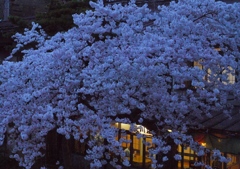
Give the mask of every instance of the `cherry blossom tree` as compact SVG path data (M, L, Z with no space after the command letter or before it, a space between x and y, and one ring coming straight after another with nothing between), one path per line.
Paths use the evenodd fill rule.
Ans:
M187 144L201 156L209 151L198 145L187 132L189 128L198 127L200 118L204 116L211 117L214 112L222 112L223 116L230 117L232 107L228 100L229 96L239 99L239 88L238 75L239 68L240 20L240 3L230 4L208 0L181 0L177 2L173 2L168 6L159 6L159 11L151 11L146 5L139 7L132 2L127 5L115 4L111 6L105 6L100 2L90 4L95 10L89 10L84 13L72 15L76 26L65 32L61 32L51 37L45 34L39 25L33 23L32 29L26 30L24 34L15 34L17 45L12 54L21 49L25 55L22 61L18 62L5 61L0 67L0 91L1 95L0 112L0 138L1 144L6 141L11 152L11 157L19 161L19 165L29 169L33 165L36 158L44 155L45 143L45 138L48 132L54 129L68 139L72 137L80 142L87 142L89 148L85 158L91 161L91 168L99 168L108 163L117 168L121 168L121 165L130 166L129 162L124 158L125 154L121 145L125 140L115 140L118 130L112 124L117 122L131 124L131 132L137 132L136 124L140 124L148 128L153 136L152 140L156 147L149 152L162 158L152 159L152 168L166 167L165 161L169 158L168 153L173 151L173 144ZM215 149L213 155L221 161L228 161ZM104 142L100 144L95 140L88 138L100 135ZM32 43L36 44L35 48L22 50L24 46ZM235 76L235 83L229 83L229 75ZM177 161L182 158L177 154L171 154ZM193 62L198 62L201 67L193 66ZM117 158L110 159L110 154ZM139 133L137 137L145 137ZM217 46L221 51L216 50ZM169 128L173 132L168 132Z

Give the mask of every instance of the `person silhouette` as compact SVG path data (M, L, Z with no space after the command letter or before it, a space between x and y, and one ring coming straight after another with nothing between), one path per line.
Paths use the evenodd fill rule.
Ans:
M123 151L125 152L125 156L128 157L130 157L130 151L128 147Z

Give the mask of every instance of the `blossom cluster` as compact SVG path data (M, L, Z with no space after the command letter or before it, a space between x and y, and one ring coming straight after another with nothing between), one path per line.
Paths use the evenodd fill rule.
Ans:
M4 138L7 137L7 144L12 153L11 157L19 161L20 166L30 169L37 157L41 156L45 146L45 137L53 128L68 139L72 136L80 142L88 141L89 149L85 158L90 160L92 168L99 168L108 162L119 169L119 162L117 158L110 159L110 155L114 154L124 159L124 152L121 146L121 140L115 140L119 129L114 128L112 124L118 122L133 124L140 123L148 128L153 136L153 142L157 147L150 152L154 154L161 153L165 154L172 149L166 141L167 137L173 139L175 144L188 143L200 156L206 151L195 144L191 137L185 134L190 127L198 125L198 121L203 116L211 117L212 113L218 111L230 116L231 108L228 103L229 95L239 100L239 82L229 83L228 74L232 75L237 79L239 75L240 13L239 14L240 4L227 4L210 0L179 0L179 2L173 2L168 6L159 6L158 11L151 11L146 5L139 7L132 2L127 5L116 4L105 6L100 2L89 2L93 9L80 14L74 14L73 19L76 26L65 32L60 32L51 37L47 36L38 24L33 23L32 29L26 30L24 34L15 34L17 45L12 54L21 49L29 43L36 42L37 46L21 51L24 55L23 60L19 62L4 61L0 66L0 144L3 144ZM99 144L99 139L88 139L99 134L104 141L104 144ZM153 166L161 166L160 162L153 159ZM192 66L193 62L200 62L201 68ZM175 155L175 160L180 160L179 155ZM123 160L124 165L130 165L127 161ZM217 45L222 52L216 50ZM170 129L174 132L170 133L166 129ZM227 160L221 158L221 162ZM164 156L163 161L168 159ZM186 82L190 82L189 87Z

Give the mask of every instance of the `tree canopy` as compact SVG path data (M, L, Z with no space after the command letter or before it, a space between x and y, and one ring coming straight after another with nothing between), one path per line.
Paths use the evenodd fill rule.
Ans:
M211 0L179 0L179 2L171 2L169 6L160 6L158 11L151 11L146 5L139 7L132 2L127 5L115 4L111 6L105 6L100 2L90 4L94 10L88 10L84 13L73 15L75 27L50 37L36 23L23 34L15 34L17 45L13 53L30 43L34 42L37 47L23 51L24 57L22 61L16 62L5 61L0 67L0 93L1 98L0 107L0 136L1 144L7 136L7 143L12 153L11 157L15 158L24 168L31 168L36 158L43 155L43 150L45 146L45 137L49 131L55 129L68 139L72 136L80 142L88 142L89 149L85 158L91 161L91 168L99 168L108 162L116 168L129 165L121 145L125 140L115 140L118 130L112 124L117 122L131 124L131 132L137 132L136 123L147 127L152 135L155 148L150 151L151 154L162 154L165 162L165 156L171 149L168 140L173 140L174 144L186 143L201 156L208 151L194 142L191 136L187 134L189 128L199 126L198 121L203 116L211 117L214 112L222 112L225 117L231 116L231 105L228 101L229 95L238 102L240 94L238 76L239 67L240 21L240 3L228 4ZM89 137L99 135L105 140L103 144L99 144ZM159 168L163 163L158 160L152 159L152 168ZM228 161L214 149L213 155L221 161ZM235 83L229 83L229 74L236 78ZM193 66L193 62L198 62L202 67ZM110 154L120 158L108 159ZM179 161L180 156L176 154L174 158ZM221 52L215 50L216 46L220 48ZM140 132L137 137L145 137ZM169 128L173 132L168 132Z
M15 25L17 26L13 29L9 30L5 33L2 32L2 36L10 41L6 45L5 43L4 47L6 51L10 53L11 51L16 45L11 37L18 32L23 33L25 28L30 28L31 26L31 20L33 20L34 19L37 23L41 25L41 26L47 34L51 36L57 33L57 32L66 31L74 26L72 16L73 14L78 13L84 12L85 10L90 9L89 2L90 1L83 1L79 2L75 1L67 1L63 3L63 1L57 0L51 0L46 8L49 9L45 12L38 12L37 11L36 16L28 18L22 17L24 16L11 15L8 17L9 21ZM17 60L21 60L22 55L18 53L14 55L17 57ZM27 9L23 9L23 13L27 13ZM27 48L26 45L24 49L31 47L30 43ZM17 10L21 11L21 8Z
M53 35L58 32L65 31L66 31L74 26L72 18L72 14L76 13L80 13L86 11L84 10L90 9L89 2L90 1L83 1L79 2L75 1L68 1L64 3L62 3L58 0L52 0L49 5L49 8L47 13L41 13L37 14L36 18L36 22L40 24L43 28L45 32L49 35Z

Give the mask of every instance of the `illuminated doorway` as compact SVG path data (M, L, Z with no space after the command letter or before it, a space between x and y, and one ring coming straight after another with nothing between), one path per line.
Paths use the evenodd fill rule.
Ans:
M152 144L152 134L148 133L148 130L144 127L140 125L136 125L137 129L138 128L137 132L142 134L142 137L138 138L137 135L137 133L130 132L130 124L119 123L115 123L114 126L117 128L121 129L116 139L118 140L123 139L121 140L125 140L122 144L123 149L125 150L129 150L129 155L130 156L126 155L129 161L133 167L144 168L150 168L151 162L148 151L153 145Z

